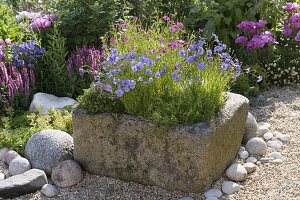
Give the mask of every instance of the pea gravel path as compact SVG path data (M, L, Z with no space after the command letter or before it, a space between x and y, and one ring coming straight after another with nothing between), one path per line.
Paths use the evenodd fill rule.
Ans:
M279 165L264 164L259 166L256 172L248 176L247 180L241 183L244 187L238 192L229 196L223 196L221 200L260 200L264 199L273 200L300 200L300 87L285 87L281 88L272 88L268 91L264 93L258 98L251 100L251 111L258 121L270 122L272 131L276 130L291 136L292 140L282 151L284 164ZM176 192L169 192L160 188L147 186L131 183L127 183L114 179L86 174L85 180L73 187L65 189L60 189L60 195L51 199L76 200L154 200L176 200L183 196L189 195ZM38 192L36 193L14 199L16 200L43 199L47 199ZM202 194L189 194L198 200L202 199ZM220 188L221 180L217 181L213 187Z

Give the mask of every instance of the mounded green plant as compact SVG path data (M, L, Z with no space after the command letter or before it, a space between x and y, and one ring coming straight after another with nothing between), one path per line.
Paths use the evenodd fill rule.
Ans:
M7 147L16 151L22 154L26 143L31 136L35 133L42 130L47 129L58 129L66 132L72 135L72 116L70 111L66 109L61 111L53 110L55 109L50 109L49 114L45 115L40 115L33 113L18 113L11 108L7 108L4 115L0 116L0 148Z
M147 30L143 29L135 17L130 21L126 21L121 24L117 23L115 28L103 41L108 45L105 51L107 56L106 61L102 63L102 70L96 78L96 87L101 98L103 94L106 99L109 93L110 104L100 106L111 106L115 100L121 101L125 109L122 113L128 113L146 120L151 120L158 124L168 125L183 124L189 124L212 119L215 115L222 107L226 99L223 93L229 90L229 86L233 80L242 70L239 62L230 56L226 51L226 45L222 44L216 35L211 39L205 40L204 38L191 35L188 40L183 40L183 35L186 35L183 24L179 22L173 22L168 16L164 16L164 21L158 21L154 23ZM79 100L80 104L84 107L83 101ZM106 112L105 110L97 109L97 111ZM86 107L91 112L95 111ZM88 104L93 104L93 100L90 98L92 102Z

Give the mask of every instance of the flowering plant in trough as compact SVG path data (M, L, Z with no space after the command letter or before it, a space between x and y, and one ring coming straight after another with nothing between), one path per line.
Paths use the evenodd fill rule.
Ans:
M148 119L160 124L168 125L181 124L189 124L203 121L210 120L223 105L226 99L222 92L228 91L233 80L241 73L242 69L239 61L233 58L226 52L227 48L226 45L221 43L215 34L212 39L206 39L192 35L187 37L182 23L172 21L168 16L164 16L164 21L158 21L146 29L142 28L135 16L132 20L126 20L122 23L116 23L114 29L103 38L106 59L101 64L101 70L96 78L96 86L100 95L108 97L113 101L120 100L125 108L124 112L137 116L143 119Z

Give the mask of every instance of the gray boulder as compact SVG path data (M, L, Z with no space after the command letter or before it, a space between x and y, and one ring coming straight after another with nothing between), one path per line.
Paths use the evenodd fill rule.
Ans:
M28 141L25 148L25 156L30 162L33 168L44 170L47 175L51 175L52 170L62 162L69 159L73 158L73 138L68 133L58 130L44 130L40 132L33 135Z
M73 160L66 160L59 165L52 171L51 178L52 180L55 184L56 185L60 187L69 187L74 185L82 181L83 177L84 177L83 172L81 169L81 168L78 163L77 163Z
M21 157L17 157L19 158L16 158L10 162L9 167L9 173L14 176L15 175L21 174L31 169L31 165L29 161L26 159Z
M34 96L29 109L30 112L39 112L39 114L46 114L48 113L50 108L61 109L65 107L65 106L69 106L73 105L77 103L74 99L66 97L58 97L54 95L43 93L36 93Z
M245 126L245 130L243 138L243 141L241 141L245 144L252 138L257 136L258 125L254 116L249 112L248 113L247 120Z
M4 180L0 181L0 197L5 198L12 198L31 193L36 192L36 191L41 189L47 182L47 177L45 173L41 170L37 169L32 169L20 175L13 176Z

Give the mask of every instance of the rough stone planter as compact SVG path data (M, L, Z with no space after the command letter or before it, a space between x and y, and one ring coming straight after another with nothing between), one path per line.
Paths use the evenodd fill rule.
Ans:
M233 162L240 146L242 140L249 107L249 103L248 99L240 95L229 93L227 102L223 110L219 112L215 119L208 123L199 123L189 126L185 126L179 125L173 129L166 132L158 128L153 124L125 114L111 114L107 113L97 114L89 114L84 110L78 107L73 111L74 147L74 158L81 163L85 170L91 173L144 184L149 185L155 185L170 190L175 190L187 192L202 192L208 189L214 181L220 177L229 164Z

